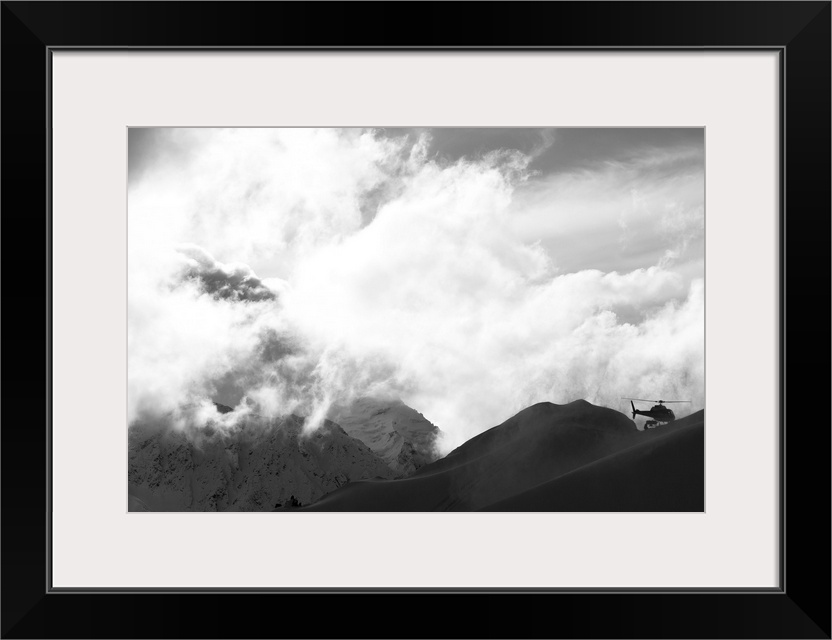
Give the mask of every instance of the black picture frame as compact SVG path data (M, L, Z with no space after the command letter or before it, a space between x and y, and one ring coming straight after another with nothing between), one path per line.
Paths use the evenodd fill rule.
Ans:
M830 366L830 2L659 2L367 3L199 2L2 2L2 304L2 461L1 618L3 638L196 637L383 637L830 638L830 631ZM51 52L62 48L121 49L133 47L200 50L217 48L438 49L685 49L706 50L767 49L779 52L781 79L780 385L782 545L779 589L724 590L441 591L253 591L157 592L57 591L50 586L48 555L51 409L50 346L50 70ZM380 614L382 610L399 622L392 628Z

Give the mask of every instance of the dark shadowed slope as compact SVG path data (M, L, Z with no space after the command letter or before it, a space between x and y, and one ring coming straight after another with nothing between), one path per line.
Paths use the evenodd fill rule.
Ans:
M541 403L530 407L503 423L466 442L445 458L423 468L405 480L350 483L311 506L309 510L362 511L462 511L479 510L521 494L608 456L635 446L651 443L685 427L694 416L654 430L639 432L627 416L614 410L592 405L583 400L563 405ZM697 481L705 482L701 473Z
M684 419L657 437L601 459L527 491L485 507L483 511L564 511L583 512L628 511L639 512L704 511L704 434L703 411Z

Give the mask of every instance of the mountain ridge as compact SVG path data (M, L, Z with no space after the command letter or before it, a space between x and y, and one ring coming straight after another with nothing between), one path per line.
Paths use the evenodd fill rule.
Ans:
M304 419L291 416L272 424L258 419L251 419L231 434L225 435L221 432L190 434L172 429L149 428L141 424L132 425L128 431L128 492L131 498L129 509L156 511L264 511L289 502L293 498L303 504L313 503L327 493L351 481L375 477L392 478L394 474L365 444L350 436L337 424L327 421L312 435L303 434Z
M686 442L704 441L704 410L658 428L639 432L633 421L620 412L583 401L575 401L567 404L539 403L527 408L500 424L474 437L443 458L419 470L412 476L403 480L356 482L341 488L310 507L309 510L366 511L426 511L445 510L464 511L483 510L501 504L508 510L515 510L519 506L506 501L581 469L590 478L593 463L631 449L634 453L619 460L623 475L631 479L638 478L638 464L646 458L648 449L641 448L687 430L696 434L684 437ZM668 449L676 462L688 469L704 469L704 445L683 447L677 443ZM704 472L680 480L693 498L685 502L685 508L698 505L695 495L704 495ZM521 504L533 512L551 510L557 503L532 493ZM650 464L650 481L660 487L663 465ZM580 510L580 495L575 495L567 510ZM646 491L640 505L649 507L650 497ZM616 511L615 500L610 499L605 502L609 510ZM605 489L596 487L597 494L603 497ZM613 495L615 487L610 487L606 494ZM617 475L605 470L602 475Z

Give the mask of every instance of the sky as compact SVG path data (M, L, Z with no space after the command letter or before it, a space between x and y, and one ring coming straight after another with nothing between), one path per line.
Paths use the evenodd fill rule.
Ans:
M128 421L158 420L197 429L211 421L234 430L250 412L271 417L302 414L313 431L332 406L365 396L400 398L436 424L445 435L439 447L447 451L538 401L565 403L580 398L624 411L630 407L621 396L691 400L691 405L673 405L678 416L704 407L704 129L649 128L218 129L130 128L128 152ZM236 407L232 413L217 415L213 400Z

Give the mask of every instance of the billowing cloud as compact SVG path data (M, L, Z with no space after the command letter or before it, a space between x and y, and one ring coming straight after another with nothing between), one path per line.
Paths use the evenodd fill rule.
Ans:
M331 404L366 395L397 395L449 434L442 446L453 447L537 401L567 402L579 398L618 408L621 396L691 399L694 411L704 403L704 287L700 260L693 248L701 231L701 200L687 162L681 174L668 170L671 162L645 158L570 177L541 175L529 168L538 149L495 151L451 160L430 154L430 134L376 135L373 131L325 129L209 130L170 131L180 154L162 154L129 188L129 419L166 414L193 425L218 420L211 398L238 406L220 419L228 429L247 411L273 416L295 413L321 419ZM655 231L644 265L628 261L625 269L592 268L564 269L558 253L540 237L572 238L571 252L594 254L590 229L620 238L648 223ZM631 193L637 184L642 204L622 226L620 209L603 206L603 194ZM555 220L546 219L546 202L558 204ZM545 138L546 145L558 145L555 135Z
M704 159L702 146L685 146L671 149L640 149L623 160L598 161L570 171L564 170L530 181L515 192L512 226L524 241L542 243L554 257L557 267L564 272L590 268L629 270L638 266L672 260L676 264L701 260L704 254Z

